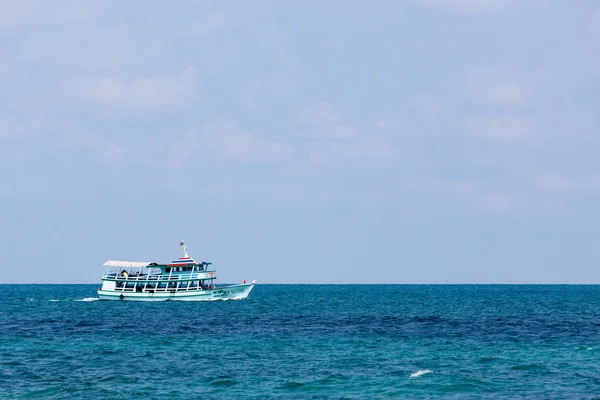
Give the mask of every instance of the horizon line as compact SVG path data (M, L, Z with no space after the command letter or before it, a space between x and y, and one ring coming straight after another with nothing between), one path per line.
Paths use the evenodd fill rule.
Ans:
M600 282L596 283L558 283L514 282L501 282L479 283L457 282L435 283L320 283L316 282L310 283L275 283L272 282L268 283L256 283L257 286L264 285L353 285L357 286L374 285L435 285L485 285L600 285ZM47 282L13 282L11 283L7 282L5 283L0 283L0 285L100 285L97 283L81 283ZM228 285L234 283L223 283L220 285Z

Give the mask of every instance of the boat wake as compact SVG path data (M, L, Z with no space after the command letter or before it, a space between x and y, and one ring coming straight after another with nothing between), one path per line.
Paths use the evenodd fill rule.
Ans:
M215 298L195 299L194 298L188 299L168 299L165 301L182 301L193 302L202 301L206 302L207 301L212 302L225 301L244 300L247 298L244 296L237 296L239 297L225 298Z
M83 298L85 299L80 299L74 301L80 301L87 302L101 300L98 298Z

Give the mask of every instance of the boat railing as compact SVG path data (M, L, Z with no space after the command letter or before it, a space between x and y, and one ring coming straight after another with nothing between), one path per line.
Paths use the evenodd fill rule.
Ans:
M166 287L168 288L159 288L147 287L138 289L134 287L135 288L122 287L113 289L117 291L132 292L148 292L152 293L157 292L175 292L186 291L201 290L214 289L216 285L203 285L199 287L190 285L186 287L172 288Z
M121 281L133 282L144 281L172 281L202 279L214 279L215 271L205 271L201 272L192 272L184 274L181 273L169 275L160 274L128 275L125 276L120 273L112 272L103 274L102 279L113 279Z

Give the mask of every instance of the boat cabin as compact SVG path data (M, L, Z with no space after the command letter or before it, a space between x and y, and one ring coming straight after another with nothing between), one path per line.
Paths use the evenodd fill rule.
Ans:
M172 261L168 264L161 264L146 262L108 261L104 263L105 271L102 277L103 283L103 290L119 290L124 291L147 292L191 290L202 290L214 287L215 271L208 270L209 262L202 262L198 263L190 259L185 262Z

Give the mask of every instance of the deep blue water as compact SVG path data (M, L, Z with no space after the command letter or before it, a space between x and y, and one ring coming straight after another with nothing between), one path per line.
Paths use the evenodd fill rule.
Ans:
M90 301L99 285L0 285L0 398L75 398L84 399L111 398L301 398L523 398L600 398L600 286L508 285L257 285L248 299L240 301L147 303Z

